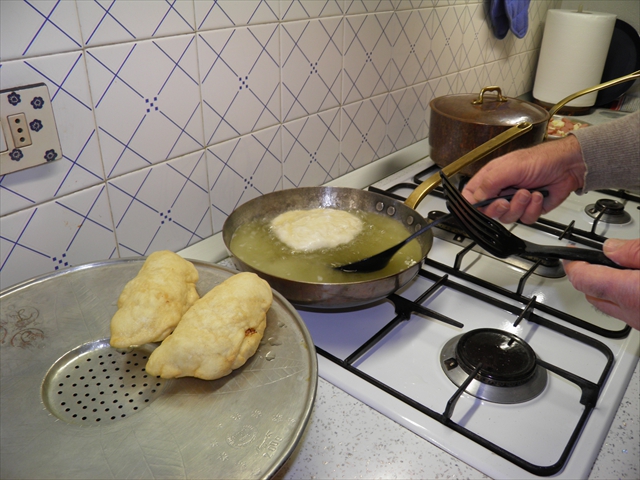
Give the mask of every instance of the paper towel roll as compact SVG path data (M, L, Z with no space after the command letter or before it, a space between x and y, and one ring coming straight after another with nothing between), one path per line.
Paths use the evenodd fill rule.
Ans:
M554 104L574 93L600 83L610 43L615 25L616 15L602 12L580 12L567 10L549 9L547 15L533 90L533 97L537 100L550 104ZM579 107L589 107L594 105L597 97L597 91L569 102L566 106Z

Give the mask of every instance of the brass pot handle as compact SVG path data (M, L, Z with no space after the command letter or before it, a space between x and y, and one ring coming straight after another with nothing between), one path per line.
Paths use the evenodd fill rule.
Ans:
M487 141L443 168L442 171L448 178L472 163L484 157L509 142L532 130L533 124L527 122L523 122L512 127ZM415 209L425 196L429 193L442 181L439 172L425 180L410 194L404 203L410 208Z
M471 103L474 105L482 105L484 101L484 93L491 91L497 91L497 102L506 102L508 99L502 95L500 87L496 86L489 86L481 89L481 90L477 98Z
M597 91L602 90L615 85L640 78L640 70L638 70L629 74L609 81L580 91L570 95L560 101L549 110L550 119L564 106L571 101L581 96ZM545 134L544 138L546 139L547 135L545 130Z

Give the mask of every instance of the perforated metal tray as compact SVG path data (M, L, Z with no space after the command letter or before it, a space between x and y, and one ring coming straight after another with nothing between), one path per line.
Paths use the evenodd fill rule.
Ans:
M156 346L152 344L125 350L112 348L108 342L110 319L117 309L116 302L125 284L138 273L144 259L137 258L93 263L36 278L0 293L0 478L46 478L270 478L293 452L306 426L315 398L317 379L317 361L311 337L295 309L277 291L267 318L267 327L258 351L245 365L227 376L211 382L192 378L165 380L145 374L146 359ZM226 268L193 261L201 276L197 286L200 296L236 272Z

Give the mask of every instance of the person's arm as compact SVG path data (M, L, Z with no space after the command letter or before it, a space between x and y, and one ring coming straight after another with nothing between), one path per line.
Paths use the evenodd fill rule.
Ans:
M605 188L619 188L633 190L640 190L640 111L639 111L616 120L603 124L577 130L571 134L579 141L584 162L586 166L586 173L581 191L585 192Z

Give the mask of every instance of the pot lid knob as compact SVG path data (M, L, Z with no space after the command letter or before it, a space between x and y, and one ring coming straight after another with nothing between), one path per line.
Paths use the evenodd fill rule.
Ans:
M497 92L497 96L496 100L499 102L507 102L507 98L502 95L501 88L497 86L490 86L482 88L477 98L471 103L474 105L482 105L484 101L484 95L486 92L495 91Z

